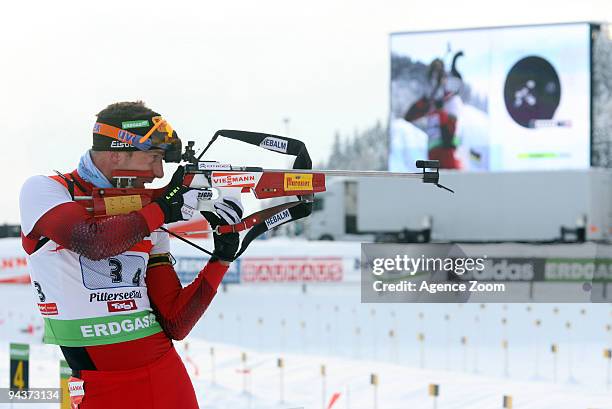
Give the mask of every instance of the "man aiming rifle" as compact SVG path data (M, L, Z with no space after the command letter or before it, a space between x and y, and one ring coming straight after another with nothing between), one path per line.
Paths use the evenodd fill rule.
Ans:
M180 162L181 144L175 131L160 115L139 102L121 102L109 106L98 114L93 133L93 147L82 156L77 169L69 173L52 176L32 176L24 183L20 196L20 205L23 247L27 254L31 277L45 325L44 343L58 344L74 374L71 383L73 408L85 409L108 408L150 409L157 408L198 408L196 396L185 368L172 343L185 337L208 307L239 247L238 233L214 235L215 248L211 258L191 284L183 288L172 265L168 233L160 229L164 224L189 219L197 207L197 192L183 185L184 167L178 168L163 195L139 210L128 213L94 218L75 197L91 196L93 188L112 188L114 171L134 171L138 176L132 185L137 188L163 175L163 160ZM227 197L214 205L216 212L202 212L212 226L240 223L243 210L238 198Z

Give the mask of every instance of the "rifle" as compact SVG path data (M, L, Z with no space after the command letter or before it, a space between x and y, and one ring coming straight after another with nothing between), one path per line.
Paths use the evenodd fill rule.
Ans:
M271 134L234 130L218 130L202 152L196 158L195 141L189 141L184 151L174 162L186 161L184 185L198 191L198 211L214 211L214 204L227 196L238 197L243 193L252 192L257 199L297 196L297 200L264 209L247 216L238 224L217 226L214 230L196 232L214 232L218 234L236 233L249 230L242 240L242 244L235 258L239 257L255 238L267 231L287 223L306 217L311 214L314 195L326 191L325 182L327 176L386 177L420 179L424 183L429 183L452 192L452 190L439 184L439 162L434 160L416 160L416 166L421 172L354 171L346 170L313 170L311 159L304 143L296 139ZM147 172L119 170L112 173L116 188L94 188L91 196L76 196L75 200L92 202L86 208L96 216L103 216L123 214L138 210L150 203L165 192L166 188L151 189L133 188L133 181L138 177L151 177ZM260 167L238 166L211 161L202 160L203 156L219 136L240 141L272 151L296 157L292 169L264 169ZM211 252L162 227L165 231L210 255Z

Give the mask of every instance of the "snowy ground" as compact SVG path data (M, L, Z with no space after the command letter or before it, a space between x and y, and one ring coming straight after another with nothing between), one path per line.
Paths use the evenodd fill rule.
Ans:
M513 395L514 408L551 409L612 408L612 393L606 386L606 362L602 349L612 346L612 332L605 327L612 324L611 308L606 304L532 304L529 311L525 304L456 305L360 304L358 285L308 286L305 294L299 286L279 285L236 285L221 293L188 339L187 352L184 343L177 343L177 348L186 359L203 408L322 408L323 382L319 366L326 365L326 401L336 392L341 394L334 408L373 408L375 391L370 384L370 375L375 372L380 379L377 394L378 408L423 408L434 407L426 389L431 382L441 385L437 408L500 408L503 395ZM8 341L31 342L30 383L32 387L55 387L59 386L58 361L60 357L58 347L40 345L40 330L31 335L20 331L29 324L40 325L29 286L3 284L0 288L0 386L8 386ZM251 378L244 393L241 355L247 353L246 367L251 369ZM284 361L284 402L280 402L280 375L276 360L282 357ZM551 343L558 343L556 383L554 379L554 357L550 351ZM215 384L212 379L211 346L215 349ZM502 342L508 340L507 372ZM417 338L418 332L426 335L422 348ZM537 318L543 323L539 328L533 324Z

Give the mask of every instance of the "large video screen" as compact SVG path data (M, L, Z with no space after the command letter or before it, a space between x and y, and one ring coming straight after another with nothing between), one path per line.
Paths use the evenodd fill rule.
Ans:
M389 170L394 171L414 171L415 159L439 159L442 168L470 171L488 171L582 169L590 167L591 100L590 73L590 28L586 23L391 34L391 87Z

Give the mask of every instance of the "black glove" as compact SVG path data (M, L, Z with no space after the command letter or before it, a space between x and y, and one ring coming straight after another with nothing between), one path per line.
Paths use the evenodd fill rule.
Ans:
M184 166L179 166L175 172L163 195L153 201L158 204L164 213L164 223L170 223L190 219L197 206L197 191L189 188L183 185L184 171Z
M238 198L226 197L220 202L214 203L215 212L205 211L201 212L213 229L220 225L236 224L241 222L243 214L243 208ZM211 261L221 260L229 262L233 261L235 255L239 248L239 233L231 233L221 234L213 233L214 243L214 249Z

